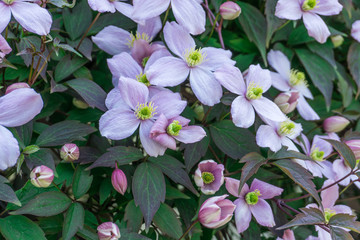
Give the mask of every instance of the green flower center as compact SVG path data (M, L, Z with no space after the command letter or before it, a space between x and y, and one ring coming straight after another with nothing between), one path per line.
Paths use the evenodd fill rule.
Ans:
M315 8L319 1L315 0L305 0L302 6L302 9L303 11L307 11L311 10Z
M278 134L282 136L292 135L290 134L294 133L295 127L295 123L291 121L287 120L287 121L282 122L281 121L280 126L278 130Z
M254 205L258 203L259 196L261 196L261 195L260 191L256 189L255 191L247 193L245 197L246 203L250 205Z
M142 66L145 67L149 59L149 57L144 57L142 61Z
M157 107L156 108L152 102L148 102L150 103L140 104L136 105L135 114L138 119L144 120L149 119L153 117L157 114L155 111Z
M325 217L325 223L328 224L331 217L335 215L336 215L336 211L332 210L327 208L326 210L325 208L325 215L324 213Z
M182 129L182 125L179 124L179 121L174 120L171 124L168 125L167 129L167 133L172 136L178 136L181 129Z
M3 0L3 2L9 5L13 3L15 0Z
M186 50L185 57L186 61L188 65L188 66L193 67L198 65L202 63L204 60L206 56L205 54L201 53L201 49L196 49L198 50L192 49L187 51Z
M305 75L304 73L297 70L292 69L290 72L290 84L293 86L305 85L306 86L308 85L306 79L305 80Z
M246 96L248 100L253 100L260 99L262 97L263 89L260 87L258 87L254 84L249 84L247 91Z
M146 85L146 86L150 86L150 82L148 80L146 76L146 74L142 74L142 73L136 76L137 81L142 83Z
M149 43L153 40L145 33L139 34L141 33L136 32L135 36L132 32L130 35L130 39L129 39L127 44L129 48L132 48L134 45L135 40L137 40L141 39Z
M315 148L311 153L310 155L313 160L318 161L324 161L324 151L319 151L319 148Z
M203 180L203 181L205 184L209 184L213 182L215 179L214 175L212 173L208 172L202 172L202 176L201 176Z

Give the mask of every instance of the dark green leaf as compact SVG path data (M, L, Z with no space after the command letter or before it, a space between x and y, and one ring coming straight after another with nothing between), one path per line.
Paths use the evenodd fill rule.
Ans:
M89 188L90 189L92 181L93 181L93 177L94 176L90 175L90 170L85 170L86 167L84 166L79 166L81 165L77 166L73 180L72 187L73 185L73 193L75 198L78 199L88 192Z
M172 187L168 185L166 185L166 198L167 200L182 199L189 199L191 198L176 188Z
M348 67L359 89L360 85L360 44L356 42L354 42L350 47L348 52L347 59Z
M261 231L258 224L251 220L249 228L243 233L244 235L244 240L261 240L260 233L261 235Z
M70 240L76 234L78 230L83 228L84 222L84 218L85 214L84 209L80 203L73 203L69 208L66 213L64 221L63 230L63 235L62 233L63 240Z
M54 77L56 82L59 82L63 80L68 77L84 65L85 65L88 60L85 58L81 58L77 56L73 57L73 58L69 55L68 55L61 59L61 60L56 67L55 71L55 75Z
M125 239L138 240L150 240L150 239L142 235L136 233L130 232L126 229L120 229L121 237L121 238Z
M90 31L88 35L92 35L97 33L104 29L105 27L110 25L119 27L126 30L130 30L136 28L136 24L128 18L118 12L114 13L110 13L104 14L103 13L93 26Z
M8 216L8 217L1 219L0 217L0 231L3 236L8 240L46 240L45 235L41 228L35 223L27 218L23 216Z
M354 169L356 165L356 160L355 156L353 152L349 147L349 146L342 142L337 141L329 139L323 139L329 142L334 148L342 157L351 168Z
M182 230L181 223L177 215L173 209L167 205L165 204L161 204L159 209L155 215L154 218L154 222L156 225L164 234L173 238L178 239L182 236L183 231Z
M76 0L73 0L71 4L66 0L49 0L48 3L50 3L58 7L62 8L66 7L73 8L75 6Z
M125 212L124 219L127 223L127 227L130 231L134 232L138 232L143 222L143 216L139 207L135 205L135 201L133 200L131 200L127 205L125 209Z
M201 157L202 157L206 154L210 139L209 136L205 136L201 141L194 143L190 144L186 144L185 147L184 156L185 164L187 172L190 172L194 165L195 165L200 161Z
M81 229L79 229L77 235L78 235L84 239L87 240L93 240L98 238L98 237L95 230L86 225L83 225L85 226Z
M307 30L303 24L292 31L288 39L288 44L291 45L296 45L305 43L315 41L314 38L310 37L308 34Z
M314 208L303 208L301 209L302 213L297 214L293 220L292 220L288 223L278 228L279 230L289 228L296 226L307 225L311 225L322 224L326 221L325 220L323 213L318 209Z
M287 150L287 147L282 147L279 151L270 156L269 159L275 160L284 159L293 158L305 160L312 160L310 157L303 154L302 153L291 150Z
M33 169L35 167L42 165L44 165L48 167L54 171L55 169L55 165L53 157L50 149L40 149L40 150L26 157L26 162L29 169Z
M334 55L333 45L329 40L327 43L321 44L317 42L312 42L307 44L307 45L310 50L311 51L321 57L325 60L335 68L336 68L335 56Z
M45 233L46 234L57 234L62 231L62 228L64 219L63 215L59 214L60 215L57 215L49 217L40 218L38 223L41 228Z
M360 222L356 221L356 216L345 214L337 214L333 216L332 216L329 221L329 225L334 226L346 228L358 233L360 233Z
M243 166L240 180L239 189L239 194L242 189L247 180L248 180L257 172L260 167L261 166L267 162L267 159L266 159L259 154L257 153L249 153L243 157L242 161L246 161L246 164Z
M110 178L105 178L101 183L99 191L100 203L101 206L110 195L113 188Z
M277 29L281 26L286 23L287 20L281 19L275 16L275 12L277 1L278 0L267 0L266 3L265 8L265 12L267 24L266 44L267 49L268 48L272 36Z
M346 231L340 228L334 227L330 227L330 231L332 240L354 240L350 233L349 233Z
M0 175L0 201L3 201L13 203L19 206L21 206L21 202L20 202L12 188L9 185L5 184L9 181L6 178Z

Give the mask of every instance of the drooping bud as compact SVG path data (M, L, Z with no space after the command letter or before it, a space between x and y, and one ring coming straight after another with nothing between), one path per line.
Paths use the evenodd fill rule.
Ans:
M5 94L7 94L17 89L24 88L30 88L30 86L26 83L20 82L22 83L15 83L7 87Z
M274 100L274 101L278 106L284 114L286 114L290 113L295 110L296 106L297 106L299 97L299 93L295 91L290 92L280 93Z
M334 35L336 36L332 36L331 39L332 42L335 48L339 47L340 46L343 44L344 40L343 36L339 35Z
M53 170L43 165L42 165L33 169L30 174L31 183L36 187L41 188L45 188L51 185L52 182L54 178L54 174Z
M123 171L119 169L116 167L112 174L111 181L113 186L116 191L123 195L126 191L127 187L127 180L126 176Z
M61 159L65 160L66 161L75 161L79 159L80 153L78 146L76 144L68 143L62 147L60 151L60 155Z
M97 228L99 240L116 240L120 238L121 236L120 231L117 225L111 222L105 222L98 226L98 228Z
M350 121L343 117L339 116L333 116L324 120L323 127L326 132L339 132L343 130L349 125Z
M241 9L239 5L234 2L230 1L224 2L226 3L221 4L220 9L220 15L221 15L223 19L228 20L233 20L237 18L240 14L241 13Z

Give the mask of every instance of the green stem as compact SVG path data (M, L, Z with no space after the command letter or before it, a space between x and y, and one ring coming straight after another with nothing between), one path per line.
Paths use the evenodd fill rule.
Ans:
M190 231L199 221L198 219L194 221L185 232L179 239L180 240L184 238Z
M79 43L76 48L77 52L82 43L85 38L90 30L98 19L100 17L101 13L99 12L94 19L90 25L87 29L85 33L83 35Z
M162 31L164 27L168 17L171 6L171 5L170 3L165 13L165 16L162 23Z
M213 34L215 30L216 24L220 15L220 14L219 12L216 16L216 17L212 26L212 29L208 38L205 42L204 45L206 45L208 41L209 41Z

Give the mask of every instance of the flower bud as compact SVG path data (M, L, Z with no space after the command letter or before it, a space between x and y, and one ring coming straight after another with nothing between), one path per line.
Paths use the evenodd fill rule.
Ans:
M85 109L89 108L89 105L85 102L76 98L73 98L73 105L78 108L81 109Z
M66 161L75 161L79 159L80 153L78 146L76 144L68 143L62 147L60 151L60 155L61 159L65 160Z
M54 178L54 175L53 170L43 165L42 165L33 169L30 174L31 183L36 187L43 188L50 186Z
M280 93L274 100L274 101L284 114L286 114L290 113L295 110L296 106L297 106L299 97L299 93L295 91L291 91L291 92Z
M119 229L117 225L111 222L105 222L98 226L98 228L97 228L99 240L116 240L120 238L121 236Z
M235 206L231 200L225 199L228 195L224 195L215 197L212 197L206 200L202 205L199 211L198 218L200 223L205 227L215 229L213 228L218 228L224 225L230 221L233 215L236 206Z
M334 35L336 36L332 36L331 39L332 42L335 48L339 47L343 44L344 40L343 36L339 35Z
M237 18L240 14L241 13L241 9L239 5L234 2L230 1L224 2L226 3L221 4L220 9L220 15L221 15L223 19L228 20L233 20Z
M30 86L26 83L24 83L20 82L22 83L15 83L7 87L5 94L7 94L17 89L24 88L30 88Z
M112 174L111 181L113 186L116 191L123 195L126 191L127 187L127 180L126 176L123 171L119 169L116 167Z
M350 148L353 152L357 161L358 160L360 159L360 139L353 139L355 140L350 140L345 142Z
M343 130L349 125L350 121L343 117L339 116L333 116L324 120L323 127L326 132L339 132Z

